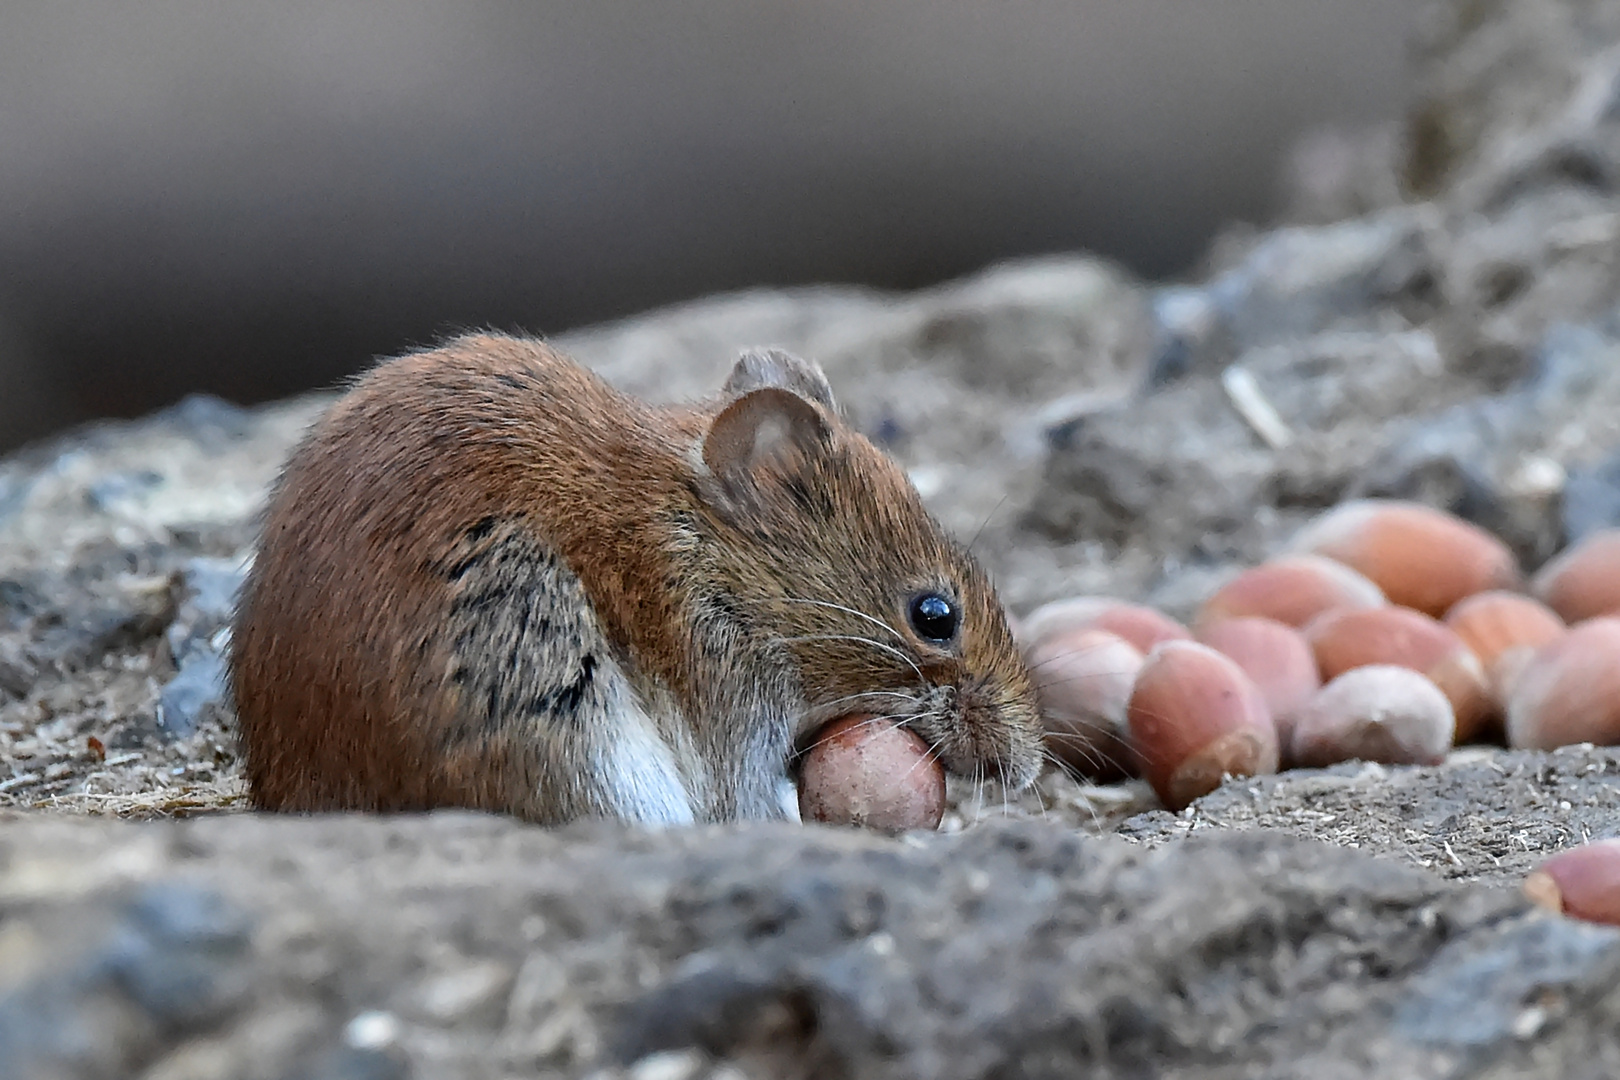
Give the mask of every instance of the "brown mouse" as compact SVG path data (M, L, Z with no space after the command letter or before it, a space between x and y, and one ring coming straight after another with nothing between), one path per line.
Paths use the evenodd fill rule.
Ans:
M1029 783L1042 758L1033 686L987 576L929 515L899 467L841 419L820 368L775 350L745 353L717 398L690 407L656 408L626 396L540 341L481 333L383 363L359 378L296 448L273 494L234 624L230 669L251 796L259 807L283 810L485 808L549 824L586 816L656 824L792 816L781 795L796 749L818 726L848 711L879 712L916 730L951 771Z

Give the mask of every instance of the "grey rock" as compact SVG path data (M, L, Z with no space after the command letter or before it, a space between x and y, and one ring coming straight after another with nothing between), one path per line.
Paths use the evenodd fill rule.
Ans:
M1571 469L1563 491L1562 508L1562 533L1568 543L1574 544L1596 531L1620 526L1620 446L1615 451L1592 464Z
M1612 2L1588 2L1489 0L1473 4L1426 0L1415 23L1418 83L1408 117L1405 177L1408 188L1426 195L1489 178L1536 155L1530 149L1569 140L1573 132L1612 119L1612 93L1605 93L1606 47L1620 35L1620 11Z
M0 521L4 520L21 507L28 493L28 484L21 479L10 477L0 477Z
M1620 448L1620 340L1606 320L1587 326L1556 326L1547 336L1528 375L1506 391L1392 428L1390 445L1350 490L1355 494L1417 498L1472 519L1509 541L1529 567L1537 566L1575 538L1565 524L1571 505L1584 532L1601 526L1603 492L1601 463ZM1566 477L1582 477L1573 503Z
M26 696L39 676L39 670L32 658L25 652L20 643L13 639L0 640L0 691L18 699Z
M311 1080L402 1080L411 1075L408 1064L397 1055L385 1051L360 1048L341 1047L330 1051L310 1065L287 1074L288 1079Z
M183 581L189 593L184 606L195 612L198 619L216 623L229 621L234 609L237 595L245 575L244 567L237 560L197 557L187 561L183 568Z
M176 430L201 443L214 444L243 438L250 434L255 426L250 411L211 394L193 393L187 395L175 404L154 414Z
M1562 920L1511 921L1495 932L1488 948L1454 945L1441 951L1405 999L1396 1003L1392 1018L1393 1028L1417 1042L1468 1051L1477 1065L1547 1025L1562 1022L1569 1010L1602 997L1620 976L1620 942L1610 929Z
M1257 561L1276 549L1310 516L1346 497L1407 429L1425 432L1443 407L1479 399L1479 383L1447 371L1432 335L1419 329L1393 334L1341 329L1325 331L1296 342L1260 346L1246 351L1238 362L1289 429L1292 441L1287 447L1271 448L1236 409L1219 371L1196 371L1129 404L1052 429L1040 487L1020 521L1047 541L1107 543L1138 576L1116 573L1113 591L1167 602L1185 568L1209 564L1228 566ZM1129 559L1137 551L1152 552L1153 562Z
M1421 205L1393 208L1327 225L1285 227L1260 235L1233 265L1214 274L1204 286L1217 312L1233 356L1255 347L1306 337L1332 329L1360 329L1390 311L1416 322L1426 313L1438 268L1437 244L1442 221L1435 208Z
M157 717L159 725L173 737L186 737L196 731L208 712L225 708L229 692L224 658L219 652L199 647L188 654L176 675L164 685L159 695Z
M241 559L200 556L186 560L180 571L180 599L174 619L166 630L165 637L170 656L183 666L190 653L197 649L219 651L215 638L228 628L235 607L236 599L246 573L245 565Z
M14 900L7 919L11 937L5 990L0 996L0 1077L124 1077L161 1048L214 1026L238 1012L251 992L248 924L245 914L227 904L219 895L177 882L150 882L128 897L111 890L89 899L50 896L19 907Z
M128 902L112 898L125 885L38 891L24 923L43 949L91 912L123 904L117 934L138 936L149 958L178 955L214 990L216 1005L195 1011L186 992L134 991L114 976L41 974L8 999L42 1032L62 1032L110 978L129 1015L147 1018L139 1041L117 1029L78 1031L88 1041L70 1055L54 1036L30 1044L33 1061L53 1061L62 1076L114 1075L89 1064L178 1060L202 1037L216 1056L213 1075L502 1075L627 1069L662 1050L701 1050L696 1062L730 1063L748 1075L978 1077L1487 1076L1487 1069L1534 1060L1546 1068L1581 1066L1590 1039L1613 1014L1620 930L1574 926L1528 909L1508 890L1451 884L1411 867L1310 840L1210 831L1155 851L1034 821L896 840L842 831L767 825L631 834L587 826L553 833L490 817L260 819L240 816L142 829L114 823L15 822L0 836L5 865L90 865L118 848L164 916L133 915ZM417 974L478 961L533 971L559 969L537 1022L514 1004L481 1038L446 1039L400 1008ZM324 1016L268 1060L254 1054L253 1016L305 1001ZM385 1047L344 1042L351 1018L382 1009L391 1037ZM17 1044L0 1042L0 1075L19 1060ZM68 955L108 955L102 946L74 944ZM128 969L80 962L75 972Z
M88 486L85 493L86 500L92 510L107 510L122 502L137 498L163 483L163 477L155 471L144 470L136 473L114 473L101 478Z
M1219 252L1217 268L1200 284L1165 287L1154 293L1154 312L1160 334L1160 347L1152 381L1162 385L1183 372L1217 370L1252 349L1304 340L1330 331L1388 333L1421 324L1433 317L1445 238L1444 219L1433 205L1390 207L1362 217L1327 224L1290 226L1230 240Z
M111 942L102 960L113 981L162 1029L185 1032L203 1027L228 1014L249 988L244 974L232 967L245 951L250 923L246 916L215 893L164 882L145 889L127 905L127 931Z

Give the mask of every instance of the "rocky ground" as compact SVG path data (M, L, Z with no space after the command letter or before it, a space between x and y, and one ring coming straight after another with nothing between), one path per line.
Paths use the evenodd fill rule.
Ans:
M244 812L219 664L232 591L252 550L254 512L286 451L326 398L249 411L201 398L142 421L78 431L0 464L0 1077L776 1076L1593 1077L1619 1074L1620 933L1528 911L1515 883L1550 851L1620 832L1620 751L1577 747L1546 755L1467 747L1433 769L1346 766L1231 783L1177 816L1161 811L1143 786L1086 787L1053 772L1020 796L957 784L943 832L894 840L818 829L736 827L643 836L595 826L550 832L456 813L409 819L264 819ZM826 288L723 297L568 336L559 343L629 390L663 400L708 392L742 345L776 343L822 360L850 418L898 456L937 513L991 566L1013 611L1073 592L1107 592L1185 613L1234 569L1267 555L1321 507L1364 493L1422 498L1497 530L1532 568L1568 541L1620 518L1620 4L1595 0L1423 4L1420 92L1401 131L1318 141L1301 162L1288 223L1224 236L1197 281L1152 287L1084 256L1009 265L915 296Z

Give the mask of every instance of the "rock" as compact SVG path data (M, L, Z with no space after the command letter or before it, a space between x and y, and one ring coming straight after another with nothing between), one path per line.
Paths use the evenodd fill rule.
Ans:
M19 699L27 695L39 676L39 671L33 660L25 651L19 642L14 639L0 642L0 691Z
M1257 562L1280 549L1288 537L1318 509L1333 505L1357 486L1360 474L1406 420L1429 419L1437 409L1478 397L1480 385L1448 373L1431 335L1422 331L1386 335L1333 330L1294 343L1259 346L1245 354L1240 365L1289 428L1291 441L1284 448L1271 448L1240 414L1218 372L1197 372L1125 406L1082 419L1052 431L1040 488L1020 519L1026 528L1047 542L1100 541L1121 552L1146 551L1155 555L1154 577L1128 578L1130 558L1115 593L1160 600L1153 590L1174 587L1173 576L1183 565L1209 562L1223 569Z
M173 621L166 630L165 641L170 657L183 667L191 654L198 651L220 655L226 642L238 592L245 578L246 568L241 559L199 556L187 560L179 571L181 597Z
M1573 545L1595 532L1620 526L1620 447L1606 456L1590 464L1570 469L1563 493L1562 506L1562 535L1567 543Z
M160 1052L238 1017L253 991L249 966L248 916L217 893L175 881L148 881L132 893L115 888L91 897L59 895L25 876L10 876L6 978L0 989L0 1076L124 1077ZM35 852L34 860L49 859L49 852Z
M1204 285L1218 311L1234 357L1257 347L1305 338L1330 330L1346 331L1376 328L1379 315L1409 300L1426 305L1437 272L1435 246L1441 222L1433 207L1419 205L1393 208L1325 225L1284 227L1259 236L1230 267L1219 271Z
M1212 1077L1253 1073L1285 1060L1296 1075L1441 1077L1530 1065L1570 1075L1603 1065L1620 956L1620 931L1550 920L1511 890L1449 884L1419 870L1314 841L1211 832L1154 851L1033 821L899 840L780 825L637 834L586 826L556 832L464 813L423 817L221 818L140 828L115 822L13 821L0 837L0 891L39 959L84 959L12 969L0 1016L26 1018L28 1040L0 1040L0 1073L50 1061L64 1077L127 1075L210 1048L214 1076L312 1074L342 1076L557 1074L664 1075L656 1069L736 1067L746 1075L779 1075L790 1066L854 1077L1096 1074ZM159 841L102 879L54 879L43 867L108 865L138 832ZM253 1021L302 1004L319 1010L267 1053ZM438 997L494 1026L446 1039L442 1014L421 1011L447 979L457 984ZM548 1003L534 1020L511 1004L542 968ZM93 1008L124 1021L74 1027ZM1553 1010L1538 1027L1524 1013L1539 1004Z
M219 710L226 706L228 691L225 659L219 651L199 647L188 654L177 674L163 686L159 696L157 716L157 723L173 737L185 737L195 733L208 710Z
M1322 127L1306 131L1290 150L1284 164L1282 208L1280 216L1284 222L1303 224L1327 224L1395 206L1406 200L1398 172L1402 149L1399 124L1382 122L1365 128Z
M1456 406L1423 420L1409 420L1395 429L1390 444L1352 487L1353 494L1413 498L1450 510L1481 525L1506 540L1529 566L1538 566L1571 540L1564 518L1571 504L1567 479L1572 473L1585 475L1586 496L1575 495L1576 516L1599 517L1582 498L1602 500L1602 484L1588 471L1620 449L1620 336L1607 320L1591 326L1557 328L1547 337L1528 376L1501 393Z
M1501 170L1504 159L1523 158L1525 141L1565 134L1557 123L1601 118L1603 101L1582 100L1586 79L1603 73L1604 46L1620 36L1620 14L1611 2L1569 4L1558 0L1490 0L1476 4L1428 0L1421 5L1414 45L1419 57L1417 86L1408 119L1405 182L1410 189L1426 196Z

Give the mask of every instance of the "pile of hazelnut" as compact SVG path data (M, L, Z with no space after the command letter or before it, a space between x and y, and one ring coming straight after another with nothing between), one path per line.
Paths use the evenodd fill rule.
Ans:
M1206 599L1189 628L1148 607L1093 596L1057 601L1033 612L1019 625L1054 755L1081 774L1098 780L1139 773L1174 810L1218 787L1223 778L1357 759L1393 764L1437 764L1456 743L1505 741L1511 747L1547 749L1572 743L1620 743L1620 594L1620 529L1596 533L1552 560L1526 586L1515 557L1500 540L1465 520L1421 504L1383 500L1345 502L1304 527L1286 554L1241 573Z

